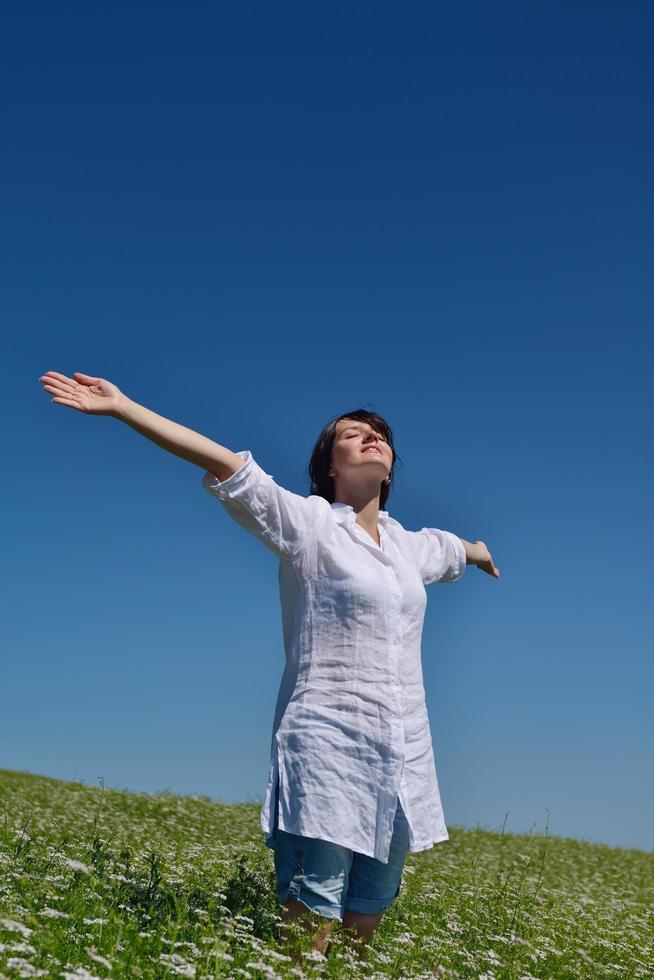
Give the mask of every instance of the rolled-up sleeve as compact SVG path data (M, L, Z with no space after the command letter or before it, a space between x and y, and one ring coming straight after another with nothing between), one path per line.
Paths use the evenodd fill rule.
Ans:
M273 477L265 472L257 463L248 449L235 453L245 461L243 465L225 480L221 481L210 471L206 471L201 485L220 502L233 519L258 538L279 557L294 558L303 547L316 517L314 497L305 498L276 484Z
M463 576L466 566L466 554L464 545L460 538L451 532L433 528L423 528L417 532L411 532L417 546L417 557L420 573L425 586L440 582L454 582Z

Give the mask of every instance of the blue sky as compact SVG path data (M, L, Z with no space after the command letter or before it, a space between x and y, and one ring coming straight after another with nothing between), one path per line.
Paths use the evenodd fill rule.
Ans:
M284 659L275 557L237 525L201 486L203 470L166 452L114 419L90 417L50 402L37 379L45 370L101 375L146 406L235 450L247 449L280 484L306 496L311 447L327 420L359 406L379 411L392 426L401 459L387 509L410 530L432 525L487 543L502 576L499 581L470 566L460 582L429 587L422 665L439 781L447 825L499 829L548 832L625 847L654 848L651 442L652 254L651 11L644 5L416 4L146 4L18 6L3 14L2 315L6 336L4 528L0 766L121 788L201 793L225 800L261 801L267 779L272 719Z

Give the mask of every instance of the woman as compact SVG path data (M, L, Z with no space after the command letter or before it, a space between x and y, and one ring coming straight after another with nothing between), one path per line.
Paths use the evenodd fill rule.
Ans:
M328 423L316 442L310 465L311 495L304 498L277 485L246 449L236 453L133 402L109 381L76 372L72 378L49 370L39 379L56 402L89 414L112 415L169 451L205 469L202 485L239 524L256 536L279 558L279 581L286 663L280 686L273 725L269 776L260 822L274 856L278 895L286 920L299 916L314 935L314 947L325 953L335 920L365 945L397 895L407 853L423 850L448 837L441 806L422 677L421 646L427 584L458 581L469 563L499 578L487 546L431 527L409 532L383 509L388 496L396 458L391 429L379 415L360 409L342 415Z

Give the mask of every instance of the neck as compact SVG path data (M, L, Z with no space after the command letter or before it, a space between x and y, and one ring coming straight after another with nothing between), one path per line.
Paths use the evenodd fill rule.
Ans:
M378 483L373 491L360 488L352 488L348 490L339 486L335 492L335 501L351 505L356 515L356 522L373 537L375 541L379 543L378 527L380 490Z

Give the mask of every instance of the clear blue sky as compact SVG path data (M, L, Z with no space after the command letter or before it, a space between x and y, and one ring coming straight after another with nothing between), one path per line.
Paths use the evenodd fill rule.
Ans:
M387 509L410 530L432 525L487 543L502 576L499 581L470 566L458 584L430 586L423 645L425 687L446 822L453 825L509 829L552 833L627 847L654 848L651 411L653 210L651 7L608 4L232 4L16 4L3 12L2 295L5 344L2 616L1 766L121 788L203 793L225 800L261 800L268 772L271 726L283 659L276 558L232 520L201 486L203 472L112 419L88 417L52 402L37 380L45 370L103 375L146 406L236 450L247 449L282 486L308 495L307 465L316 436L329 418L362 405L389 419L402 460Z

